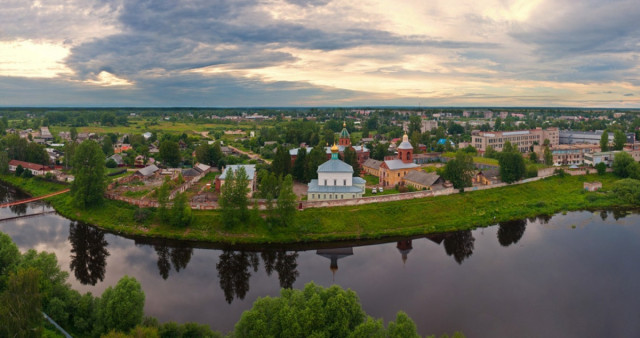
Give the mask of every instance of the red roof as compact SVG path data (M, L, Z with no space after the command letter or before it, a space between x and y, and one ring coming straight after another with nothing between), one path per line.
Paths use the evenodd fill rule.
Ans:
M16 160L10 160L9 165L18 167L16 166L20 165L24 168L27 168L31 170L49 170L49 167L39 164L27 162Z

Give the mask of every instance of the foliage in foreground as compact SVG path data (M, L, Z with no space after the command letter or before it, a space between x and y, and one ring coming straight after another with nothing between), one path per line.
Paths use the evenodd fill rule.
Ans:
M408 337L419 337L415 324L404 312L398 312L395 322L391 322L385 329L381 320L376 320L366 314L362 308L356 293L350 290L345 290L335 285L328 288L324 288L313 283L308 283L303 290L282 289L280 297L266 297L258 299L250 310L244 312L240 320L236 325L234 335L239 338L246 337Z

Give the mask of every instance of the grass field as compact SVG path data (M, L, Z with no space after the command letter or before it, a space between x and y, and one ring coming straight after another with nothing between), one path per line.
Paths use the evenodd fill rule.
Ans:
M193 211L194 221L188 228L178 228L159 223L154 215L140 224L133 219L137 207L122 202L106 200L102 206L91 209L81 210L73 206L70 194L63 194L48 199L60 214L71 219L87 222L109 230L135 235L232 243L284 243L382 238L388 236L409 236L469 229L494 224L498 222L566 211L586 209L600 209L614 207L630 207L611 194L603 192L585 192L582 184L586 181L601 181L606 191L616 179L613 175L599 176L579 176L553 177L530 183L452 195L358 206L310 209L299 212L294 224L289 227L268 228L257 216L257 223L249 223L229 229L223 228L220 211ZM0 178L36 196L64 189L64 185L33 179L24 179L11 176L0 176Z

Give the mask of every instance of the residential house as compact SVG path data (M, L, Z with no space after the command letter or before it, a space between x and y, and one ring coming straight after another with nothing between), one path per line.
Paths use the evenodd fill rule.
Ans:
M429 173L419 170L421 171L411 171L404 176L403 181L406 186L411 186L418 190L432 190L441 187L444 182L444 179L435 173Z
M484 169L477 172L472 179L472 183L480 185L490 185L495 184L500 182L499 175L499 169L493 168L491 169Z
M18 166L20 166L26 170L30 170L33 175L38 176L43 176L47 172L52 170L47 166L40 164L16 160L11 160L9 163L9 171L15 172Z

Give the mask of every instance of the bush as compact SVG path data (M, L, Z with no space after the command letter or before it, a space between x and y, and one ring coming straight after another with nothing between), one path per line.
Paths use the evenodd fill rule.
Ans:
M134 218L136 222L141 223L142 223L149 218L149 217L152 213L149 209L141 208L137 208L134 213Z
M614 182L612 192L615 196L619 198L625 202L631 204L640 204L640 181L635 179L624 179Z
M534 166L528 166L526 170L526 177L529 178L537 177L538 175L538 169Z
M599 162L595 167L597 171L598 175L604 175L606 172L607 167L605 163L603 162Z
M107 168L113 168L117 167L117 164L115 160L111 158L108 159L110 160L107 160L106 164L105 164Z

